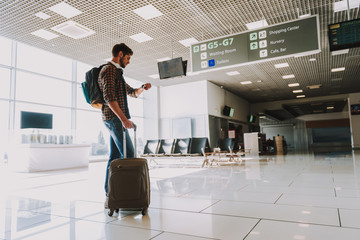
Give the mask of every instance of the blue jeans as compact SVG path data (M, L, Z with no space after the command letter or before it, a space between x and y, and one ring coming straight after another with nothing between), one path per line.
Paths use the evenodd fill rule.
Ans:
M107 195L108 189L108 184L109 170L111 162L116 159L123 158L124 158L123 147L123 134L124 134L122 122L116 116L111 119L111 120L103 122L108 129L110 133L110 153L108 162L106 170L105 185L105 192ZM130 137L127 128L125 132L126 136L126 153L128 158L133 158L134 156L134 148Z

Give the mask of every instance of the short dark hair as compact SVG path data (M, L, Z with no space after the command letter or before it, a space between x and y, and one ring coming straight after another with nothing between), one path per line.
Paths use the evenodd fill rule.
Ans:
M127 55L133 55L133 51L125 44L123 43L118 44L114 45L113 50L112 48L112 53L113 57L119 56L118 55L120 51L122 52L124 56Z

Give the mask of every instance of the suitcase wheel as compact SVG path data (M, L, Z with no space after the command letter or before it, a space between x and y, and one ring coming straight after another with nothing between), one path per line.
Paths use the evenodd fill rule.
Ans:
M108 213L108 214L110 217L113 216L114 210L112 209L110 209Z
M119 213L119 209L116 209L115 212L118 213Z
M142 214L144 217L147 213L147 208L143 208L142 210Z

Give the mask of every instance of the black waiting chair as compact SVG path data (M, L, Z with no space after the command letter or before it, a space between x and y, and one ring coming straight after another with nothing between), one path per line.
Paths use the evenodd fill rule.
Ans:
M173 151L174 145L175 140L173 139L164 139L160 140L160 141L157 153L157 155L162 156L164 156L171 155Z
M158 150L159 142L161 141L157 140L147 140L146 144L144 148L144 151L142 156L146 156L153 155L157 154Z
M229 149L233 150L235 145L235 142L233 138L226 138L224 139L220 139L219 142L219 146L221 151L229 151Z
M175 142L174 147L173 154L178 154L185 155L189 153L189 148L191 140L191 138L184 138L182 139L176 139Z
M190 150L190 154L193 155L202 155L204 150L204 152L209 152L210 150L209 142L207 137L203 137L201 138L193 138L191 139Z

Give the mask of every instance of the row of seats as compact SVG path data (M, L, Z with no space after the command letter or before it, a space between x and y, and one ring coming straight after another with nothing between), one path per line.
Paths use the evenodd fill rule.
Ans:
M143 156L170 156L175 155L173 156L182 155L200 155L204 152L210 152L209 142L207 136L202 138L193 138L171 139L149 140L148 139L144 148Z

